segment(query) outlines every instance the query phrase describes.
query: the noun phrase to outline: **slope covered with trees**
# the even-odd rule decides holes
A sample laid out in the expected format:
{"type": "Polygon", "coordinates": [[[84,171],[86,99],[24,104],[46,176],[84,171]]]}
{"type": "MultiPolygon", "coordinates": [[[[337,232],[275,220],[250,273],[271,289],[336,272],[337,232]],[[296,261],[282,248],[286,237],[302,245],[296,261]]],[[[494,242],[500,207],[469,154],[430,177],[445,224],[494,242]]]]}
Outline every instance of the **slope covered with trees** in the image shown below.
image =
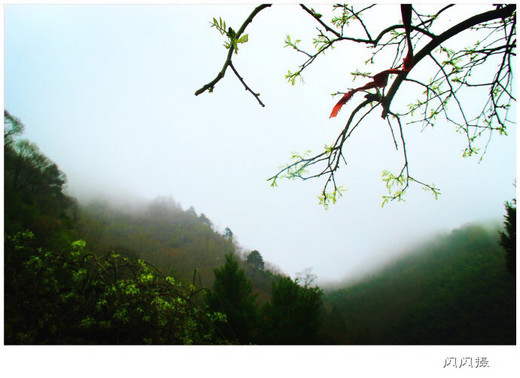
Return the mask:
{"type": "Polygon", "coordinates": [[[332,303],[343,317],[345,330],[351,343],[360,344],[514,344],[516,334],[515,293],[515,278],[507,271],[504,251],[498,243],[498,229],[494,227],[473,225],[463,227],[418,248],[412,253],[389,265],[383,270],[362,281],[340,290],[327,291],[326,299],[332,303]]]}
{"type": "Polygon", "coordinates": [[[195,288],[181,283],[134,255],[123,256],[114,249],[97,249],[93,252],[82,238],[78,222],[81,210],[74,199],[64,193],[66,178],[59,168],[42,153],[35,144],[20,138],[24,128],[19,120],[5,112],[4,117],[4,188],[5,192],[4,273],[4,302],[5,306],[4,339],[6,344],[203,344],[229,343],[227,339],[217,334],[215,323],[225,321],[224,314],[207,312],[194,302],[195,288]]]}
{"type": "Polygon", "coordinates": [[[184,210],[171,199],[160,198],[148,204],[132,206],[132,212],[101,201],[82,206],[64,192],[66,177],[33,143],[20,138],[24,128],[20,120],[4,112],[5,251],[5,310],[4,335],[6,344],[238,344],[263,343],[292,344],[317,342],[318,316],[321,310],[321,290],[298,285],[298,281],[269,270],[258,250],[247,254],[234,242],[232,231],[228,228],[221,234],[213,229],[211,221],[203,214],[197,215],[193,208],[184,210]],[[306,303],[314,309],[297,316],[298,322],[285,317],[282,327],[288,332],[307,336],[303,338],[284,336],[270,329],[280,328],[280,320],[273,315],[288,307],[299,308],[306,303]],[[284,294],[282,287],[290,287],[298,296],[284,294]],[[314,293],[312,303],[306,293],[314,293]],[[265,333],[276,337],[259,337],[265,333]]]}
{"type": "Polygon", "coordinates": [[[137,210],[118,209],[109,203],[104,201],[93,202],[82,207],[77,227],[90,246],[96,250],[116,249],[128,255],[137,256],[146,260],[164,271],[174,274],[185,281],[191,281],[196,268],[198,278],[202,279],[204,283],[211,284],[213,274],[211,270],[223,263],[225,254],[234,253],[236,248],[232,239],[213,230],[210,220],[202,213],[199,217],[193,208],[184,211],[176,202],[169,198],[159,198],[137,210]]]}
{"type": "Polygon", "coordinates": [[[56,164],[50,160],[41,152],[36,144],[20,138],[25,126],[15,117],[5,111],[4,116],[4,196],[5,206],[4,210],[5,232],[11,234],[28,229],[32,231],[40,241],[47,245],[62,247],[74,238],[74,224],[77,213],[77,205],[74,199],[66,195],[63,190],[66,183],[66,177],[58,168],[56,164]]]}

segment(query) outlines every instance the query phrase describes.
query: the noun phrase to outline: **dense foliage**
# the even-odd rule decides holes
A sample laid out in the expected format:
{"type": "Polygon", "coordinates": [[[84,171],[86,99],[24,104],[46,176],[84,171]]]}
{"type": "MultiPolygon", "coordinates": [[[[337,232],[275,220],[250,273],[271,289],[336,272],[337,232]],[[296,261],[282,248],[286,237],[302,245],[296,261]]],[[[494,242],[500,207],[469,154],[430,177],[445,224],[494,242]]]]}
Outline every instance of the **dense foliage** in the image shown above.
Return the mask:
{"type": "Polygon", "coordinates": [[[189,300],[193,293],[175,281],[173,277],[163,275],[144,261],[131,259],[112,252],[101,258],[89,252],[84,241],[80,240],[73,242],[70,248],[58,252],[38,247],[33,233],[27,231],[6,239],[5,297],[5,343],[11,344],[194,344],[225,342],[214,333],[214,323],[223,320],[222,314],[204,313],[189,300]]]}
{"type": "Polygon", "coordinates": [[[320,327],[320,315],[322,304],[322,291],[317,287],[311,287],[301,286],[297,280],[293,281],[288,277],[283,277],[273,284],[272,288],[271,301],[264,309],[264,318],[266,329],[264,335],[266,342],[270,344],[316,344],[319,340],[318,334],[320,327]]]}
{"type": "Polygon", "coordinates": [[[247,260],[246,258],[247,263],[253,267],[255,269],[260,270],[264,270],[265,266],[265,264],[261,255],[257,250],[252,250],[247,256],[247,260]]]}
{"type": "Polygon", "coordinates": [[[47,158],[33,142],[19,138],[24,129],[23,123],[5,111],[4,116],[4,196],[5,206],[4,210],[5,230],[7,234],[13,234],[27,229],[31,230],[43,244],[63,247],[74,239],[74,220],[77,209],[74,199],[64,194],[63,189],[66,182],[66,177],[58,168],[56,164],[47,158]]]}
{"type": "MultiPolygon", "coordinates": [[[[209,310],[226,314],[228,323],[221,325],[222,331],[229,339],[237,339],[243,344],[251,343],[262,344],[290,345],[301,344],[320,344],[319,331],[321,323],[322,293],[320,288],[303,286],[297,281],[285,276],[278,276],[271,283],[270,301],[260,307],[255,300],[255,296],[252,292],[252,285],[244,270],[240,269],[237,260],[231,255],[227,255],[225,265],[214,271],[216,277],[212,290],[208,292],[206,298],[209,310]]],[[[253,256],[262,259],[260,253],[256,250],[253,256]]]]}

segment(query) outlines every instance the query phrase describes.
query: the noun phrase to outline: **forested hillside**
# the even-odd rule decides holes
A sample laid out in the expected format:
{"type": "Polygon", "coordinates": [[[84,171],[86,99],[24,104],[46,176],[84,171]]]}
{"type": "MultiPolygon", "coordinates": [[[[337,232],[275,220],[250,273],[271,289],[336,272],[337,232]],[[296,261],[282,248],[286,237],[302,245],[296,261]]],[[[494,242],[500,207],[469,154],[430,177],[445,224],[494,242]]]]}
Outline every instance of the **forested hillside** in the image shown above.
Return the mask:
{"type": "Polygon", "coordinates": [[[4,112],[4,189],[5,193],[4,272],[4,343],[9,344],[163,344],[228,343],[227,339],[218,334],[215,324],[224,320],[221,314],[208,311],[192,302],[194,289],[178,282],[141,259],[121,255],[115,250],[99,250],[94,253],[88,247],[77,226],[81,210],[74,199],[64,193],[66,178],[57,165],[46,157],[35,144],[20,138],[25,127],[18,119],[4,112]]]}
{"type": "Polygon", "coordinates": [[[97,251],[114,249],[128,255],[142,258],[163,270],[187,281],[191,280],[195,269],[197,269],[198,278],[204,279],[204,283],[211,283],[213,274],[211,270],[223,263],[225,254],[234,253],[236,249],[231,236],[220,235],[212,229],[211,221],[202,213],[199,217],[192,208],[186,211],[171,199],[165,198],[160,198],[147,205],[141,210],[127,211],[117,209],[106,202],[94,202],[81,207],[78,225],[79,231],[91,248],[97,251]]]}
{"type": "Polygon", "coordinates": [[[258,251],[244,251],[234,242],[232,232],[228,227],[222,234],[214,230],[210,219],[191,208],[184,210],[172,199],[160,198],[147,204],[135,204],[126,208],[119,208],[104,201],[81,204],[65,193],[66,176],[57,165],[45,156],[34,143],[21,138],[25,127],[20,120],[4,112],[5,268],[5,309],[4,336],[6,344],[246,344],[254,343],[283,344],[317,343],[322,292],[319,288],[311,287],[269,269],[258,251]]]}
{"type": "Polygon", "coordinates": [[[273,282],[281,276],[277,269],[268,264],[267,268],[259,251],[246,251],[235,242],[232,231],[227,227],[222,233],[214,230],[211,220],[204,214],[197,215],[195,209],[191,207],[185,210],[171,198],[158,198],[148,203],[143,203],[130,209],[126,209],[112,205],[107,201],[94,201],[80,207],[77,225],[79,232],[92,250],[97,252],[112,250],[124,255],[143,259],[167,274],[171,274],[185,284],[192,284],[200,288],[211,287],[214,280],[213,270],[225,263],[225,256],[231,254],[236,255],[238,263],[253,283],[253,292],[257,295],[259,304],[267,303],[273,282]],[[251,252],[260,259],[260,263],[248,258],[251,252]]]}
{"type": "Polygon", "coordinates": [[[192,208],[185,210],[172,199],[159,198],[152,202],[123,207],[102,200],[81,204],[65,192],[66,176],[35,144],[21,138],[25,126],[6,111],[4,117],[4,191],[5,195],[4,268],[5,344],[420,344],[515,344],[515,208],[509,205],[506,232],[490,226],[467,226],[423,245],[364,280],[340,289],[323,291],[313,283],[315,277],[308,271],[294,280],[266,263],[258,250],[246,251],[236,243],[231,229],[216,231],[208,217],[192,208]],[[500,243],[509,251],[506,265],[505,253],[500,243]]]}
{"type": "Polygon", "coordinates": [[[503,249],[498,243],[498,229],[490,226],[469,225],[453,231],[449,234],[418,247],[411,253],[362,281],[340,290],[328,291],[325,296],[344,317],[345,331],[353,344],[514,344],[516,335],[515,292],[515,278],[507,271],[503,249]]]}

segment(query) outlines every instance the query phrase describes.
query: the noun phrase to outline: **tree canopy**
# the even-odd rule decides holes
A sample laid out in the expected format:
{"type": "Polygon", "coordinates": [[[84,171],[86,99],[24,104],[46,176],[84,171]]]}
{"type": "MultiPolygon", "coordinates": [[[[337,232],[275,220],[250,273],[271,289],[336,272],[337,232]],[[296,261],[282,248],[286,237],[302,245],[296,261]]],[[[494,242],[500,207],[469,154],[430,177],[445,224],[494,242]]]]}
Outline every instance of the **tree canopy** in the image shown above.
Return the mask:
{"type": "Polygon", "coordinates": [[[253,250],[248,254],[246,259],[247,263],[254,267],[256,269],[260,270],[264,270],[264,265],[265,267],[264,261],[262,256],[257,250],[253,250]]]}
{"type": "Polygon", "coordinates": [[[271,302],[265,306],[264,313],[267,326],[265,332],[266,342],[272,344],[313,344],[317,343],[320,326],[320,320],[322,305],[322,297],[323,293],[321,289],[317,287],[300,286],[298,279],[294,280],[288,277],[283,277],[272,284],[271,302]]]}
{"type": "MultiPolygon", "coordinates": [[[[405,126],[418,124],[424,127],[433,127],[440,119],[451,125],[465,138],[464,157],[480,154],[482,159],[493,134],[507,135],[508,127],[515,122],[513,106],[516,101],[513,77],[516,53],[516,4],[492,5],[486,10],[450,5],[441,5],[437,7],[405,4],[401,5],[401,20],[385,17],[377,5],[333,5],[332,12],[318,11],[301,4],[300,8],[316,26],[317,33],[312,42],[313,48],[307,49],[299,39],[286,36],[285,46],[291,48],[302,57],[302,62],[296,70],[289,70],[285,77],[293,86],[317,59],[322,59],[326,53],[339,46],[363,45],[368,49],[364,67],[346,67],[354,79],[366,79],[368,83],[351,89],[340,87],[332,94],[342,96],[332,110],[330,117],[343,116],[346,124],[334,141],[325,145],[324,150],[318,153],[293,153],[291,161],[268,179],[274,187],[280,179],[325,179],[319,202],[326,206],[336,201],[345,189],[335,180],[338,169],[348,164],[348,142],[355,130],[360,129],[369,114],[379,109],[390,130],[391,142],[402,154],[402,169],[398,172],[383,171],[382,176],[389,193],[383,196],[383,204],[395,200],[401,201],[410,184],[417,184],[437,197],[440,193],[440,189],[419,179],[411,172],[406,145],[405,126]],[[372,70],[376,65],[376,59],[385,61],[386,69],[374,74],[372,70]],[[349,101],[354,102],[351,108],[340,113],[340,109],[349,101]],[[355,96],[356,92],[365,92],[365,97],[355,96]]],[[[234,62],[241,46],[250,39],[245,30],[257,15],[272,5],[264,4],[255,8],[236,32],[221,18],[212,20],[211,25],[227,39],[224,45],[228,52],[224,65],[215,78],[196,91],[195,95],[213,91],[229,67],[247,90],[263,106],[259,93],[253,90],[239,73],[234,62]]]]}

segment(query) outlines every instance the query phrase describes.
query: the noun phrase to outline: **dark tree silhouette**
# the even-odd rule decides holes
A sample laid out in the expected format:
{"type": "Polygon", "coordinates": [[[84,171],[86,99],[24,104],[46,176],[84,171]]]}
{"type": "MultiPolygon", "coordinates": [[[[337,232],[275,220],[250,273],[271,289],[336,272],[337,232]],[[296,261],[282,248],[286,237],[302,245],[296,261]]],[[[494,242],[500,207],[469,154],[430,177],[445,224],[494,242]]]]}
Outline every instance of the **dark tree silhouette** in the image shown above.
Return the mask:
{"type": "Polygon", "coordinates": [[[233,240],[233,234],[232,230],[228,227],[226,227],[224,233],[224,237],[229,240],[233,240]]]}
{"type": "Polygon", "coordinates": [[[257,308],[255,302],[255,297],[252,293],[252,284],[247,278],[244,271],[239,268],[237,259],[233,255],[229,254],[225,257],[226,260],[223,266],[214,270],[215,278],[213,286],[213,290],[207,292],[206,297],[206,302],[209,310],[225,314],[227,319],[227,324],[222,327],[222,331],[229,339],[237,341],[242,344],[247,344],[252,342],[255,337],[255,333],[257,317],[257,308]]]}
{"type": "Polygon", "coordinates": [[[246,262],[258,270],[264,270],[265,264],[262,256],[257,250],[253,250],[253,251],[249,253],[246,259],[246,262]]]}
{"type": "Polygon", "coordinates": [[[320,320],[322,301],[322,290],[316,287],[311,288],[309,287],[300,286],[298,280],[294,281],[287,277],[282,277],[278,281],[273,283],[272,287],[271,300],[264,309],[266,330],[264,335],[266,344],[279,344],[292,345],[301,344],[305,345],[316,344],[318,341],[318,334],[320,326],[320,320]]]}
{"type": "Polygon", "coordinates": [[[513,200],[512,203],[508,202],[505,204],[506,214],[504,217],[504,231],[500,233],[500,243],[505,250],[506,254],[506,265],[508,270],[512,275],[516,277],[516,200],[513,200]]]}

